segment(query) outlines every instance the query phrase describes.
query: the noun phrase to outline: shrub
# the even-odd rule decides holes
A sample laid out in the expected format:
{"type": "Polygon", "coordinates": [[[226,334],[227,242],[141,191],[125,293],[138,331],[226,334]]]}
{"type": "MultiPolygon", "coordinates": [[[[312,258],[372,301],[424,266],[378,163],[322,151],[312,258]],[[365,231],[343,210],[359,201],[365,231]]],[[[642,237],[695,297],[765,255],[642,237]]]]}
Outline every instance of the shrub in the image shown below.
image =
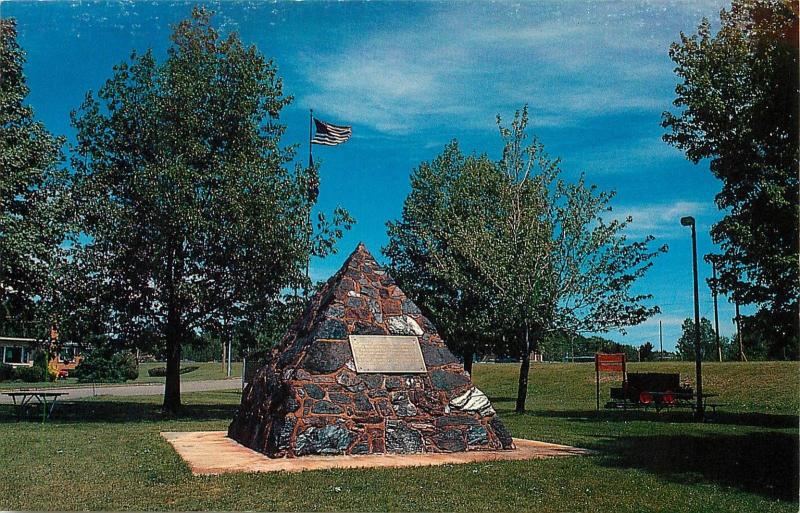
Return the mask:
{"type": "Polygon", "coordinates": [[[94,351],[83,360],[74,371],[73,375],[81,382],[108,383],[119,383],[138,378],[138,363],[135,358],[135,356],[128,352],[122,352],[110,355],[104,351],[94,351]]]}
{"type": "Polygon", "coordinates": [[[147,370],[148,375],[151,377],[165,377],[166,375],[166,367],[155,367],[147,370]]]}
{"type": "Polygon", "coordinates": [[[119,371],[110,359],[98,354],[90,354],[78,365],[73,374],[77,378],[79,382],[123,382],[124,379],[119,371]]]}
{"type": "Polygon", "coordinates": [[[14,373],[14,369],[11,365],[0,363],[0,381],[7,381],[13,379],[14,373]]]}
{"type": "Polygon", "coordinates": [[[50,359],[45,351],[36,351],[33,356],[33,367],[38,374],[34,373],[31,373],[31,377],[39,376],[37,377],[40,378],[33,381],[56,381],[56,376],[50,373],[50,359]]]}
{"type": "MultiPolygon", "coordinates": [[[[155,367],[147,370],[150,377],[166,377],[166,367],[155,367]]],[[[180,369],[180,374],[184,374],[195,371],[195,370],[199,369],[199,366],[185,366],[180,369]]]]}
{"type": "Polygon", "coordinates": [[[29,383],[33,383],[46,381],[48,377],[47,369],[36,365],[35,362],[33,366],[21,366],[14,368],[13,375],[13,379],[20,380],[29,383]]]}
{"type": "Polygon", "coordinates": [[[134,354],[127,352],[120,354],[114,356],[119,358],[119,363],[122,374],[125,380],[133,380],[137,379],[139,375],[138,362],[134,354]]]}

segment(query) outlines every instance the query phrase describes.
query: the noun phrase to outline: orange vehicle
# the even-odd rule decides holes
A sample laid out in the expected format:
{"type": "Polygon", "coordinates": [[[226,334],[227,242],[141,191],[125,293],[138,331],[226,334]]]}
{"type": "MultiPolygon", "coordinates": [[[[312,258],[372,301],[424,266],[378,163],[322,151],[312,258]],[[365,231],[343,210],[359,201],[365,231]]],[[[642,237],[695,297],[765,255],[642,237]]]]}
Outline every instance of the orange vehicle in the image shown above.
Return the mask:
{"type": "Polygon", "coordinates": [[[53,355],[48,365],[49,371],[58,379],[64,379],[68,377],[70,372],[74,370],[81,362],[84,358],[78,345],[70,342],[62,343],[59,342],[59,336],[57,328],[53,326],[50,331],[50,354],[53,355]]]}
{"type": "Polygon", "coordinates": [[[67,343],[56,350],[52,352],[53,356],[50,361],[48,366],[52,374],[56,375],[57,379],[64,379],[69,377],[70,371],[73,371],[81,362],[84,358],[79,348],[74,344],[67,343]]]}

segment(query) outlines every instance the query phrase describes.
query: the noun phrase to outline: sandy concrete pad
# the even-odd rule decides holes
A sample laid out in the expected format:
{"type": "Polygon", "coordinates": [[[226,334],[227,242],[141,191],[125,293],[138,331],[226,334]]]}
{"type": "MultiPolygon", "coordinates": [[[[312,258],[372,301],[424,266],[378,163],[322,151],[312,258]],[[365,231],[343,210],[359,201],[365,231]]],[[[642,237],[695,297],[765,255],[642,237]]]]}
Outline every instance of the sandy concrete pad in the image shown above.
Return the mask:
{"type": "Polygon", "coordinates": [[[282,471],[293,472],[328,469],[425,466],[507,460],[526,460],[592,454],[588,450],[567,446],[514,438],[517,450],[501,451],[477,451],[453,453],[395,454],[365,455],[311,456],[272,459],[260,453],[243,446],[226,436],[226,431],[203,431],[199,432],[161,432],[163,436],[189,465],[194,475],[212,475],[234,472],[267,472],[282,471]]]}

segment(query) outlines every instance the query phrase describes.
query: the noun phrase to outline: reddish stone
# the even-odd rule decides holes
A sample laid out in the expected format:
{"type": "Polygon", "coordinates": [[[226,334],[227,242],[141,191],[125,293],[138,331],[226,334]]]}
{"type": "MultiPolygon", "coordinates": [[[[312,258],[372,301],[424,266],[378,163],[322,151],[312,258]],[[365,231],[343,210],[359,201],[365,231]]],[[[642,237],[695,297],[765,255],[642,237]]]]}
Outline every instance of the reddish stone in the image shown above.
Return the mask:
{"type": "Polygon", "coordinates": [[[384,438],[373,438],[371,441],[371,453],[386,453],[384,438]]]}
{"type": "Polygon", "coordinates": [[[335,381],[335,376],[331,375],[314,375],[311,377],[311,381],[315,383],[334,383],[335,381]]]}
{"type": "MultiPolygon", "coordinates": [[[[379,437],[377,438],[383,437],[384,433],[383,426],[379,427],[381,428],[367,428],[366,432],[367,432],[368,437],[372,438],[375,437],[379,437]]],[[[380,422],[383,423],[383,420],[380,422]]]]}
{"type": "MultiPolygon", "coordinates": [[[[382,424],[384,421],[384,416],[375,414],[376,415],[362,416],[357,416],[353,418],[354,423],[358,425],[367,425],[382,424]]],[[[363,415],[364,413],[358,412],[359,415],[363,415]]]]}
{"type": "Polygon", "coordinates": [[[397,316],[402,314],[401,302],[397,300],[386,299],[382,301],[381,305],[384,316],[397,316]]]}
{"type": "Polygon", "coordinates": [[[349,308],[346,312],[345,319],[349,321],[368,321],[372,319],[372,314],[367,306],[363,305],[361,307],[355,308],[349,308]]]}
{"type": "Polygon", "coordinates": [[[344,370],[336,375],[336,382],[344,389],[351,392],[358,392],[366,389],[368,387],[359,376],[352,372],[344,370]]]}
{"type": "Polygon", "coordinates": [[[390,284],[386,286],[385,287],[389,295],[389,297],[396,298],[400,298],[404,300],[405,296],[399,288],[393,284],[390,284]]]}
{"type": "Polygon", "coordinates": [[[388,399],[384,398],[379,398],[374,401],[374,405],[381,414],[385,416],[394,416],[394,411],[388,399]]]}

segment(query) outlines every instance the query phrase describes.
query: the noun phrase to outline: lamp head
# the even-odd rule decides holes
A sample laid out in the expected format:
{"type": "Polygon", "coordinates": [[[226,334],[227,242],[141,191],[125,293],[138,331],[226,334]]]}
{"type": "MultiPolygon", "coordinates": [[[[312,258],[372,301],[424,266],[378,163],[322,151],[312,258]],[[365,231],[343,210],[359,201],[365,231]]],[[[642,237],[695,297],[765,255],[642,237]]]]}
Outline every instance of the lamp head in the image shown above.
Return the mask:
{"type": "Polygon", "coordinates": [[[680,222],[682,226],[694,226],[695,224],[695,219],[691,216],[686,216],[681,218],[680,222]]]}

